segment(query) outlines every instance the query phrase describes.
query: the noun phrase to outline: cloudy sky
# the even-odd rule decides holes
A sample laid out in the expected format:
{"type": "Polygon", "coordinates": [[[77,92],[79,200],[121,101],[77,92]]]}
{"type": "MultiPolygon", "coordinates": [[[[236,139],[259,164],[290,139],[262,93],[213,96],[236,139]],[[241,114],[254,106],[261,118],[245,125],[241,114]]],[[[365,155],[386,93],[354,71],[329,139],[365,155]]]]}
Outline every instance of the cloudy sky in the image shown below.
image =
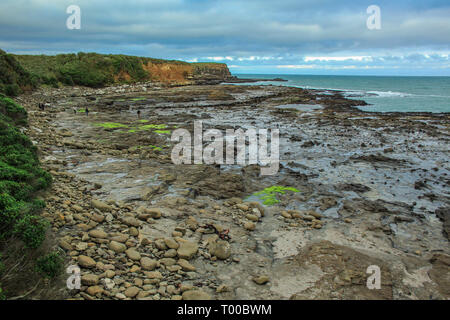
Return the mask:
{"type": "Polygon", "coordinates": [[[441,75],[450,76],[450,0],[369,0],[196,0],[128,0],[124,1],[102,0],[0,0],[0,48],[12,53],[29,54],[51,54],[83,51],[87,52],[116,53],[190,61],[214,61],[227,63],[233,73],[325,74],[413,75],[441,75]],[[69,5],[78,5],[81,10],[81,30],[69,30],[66,26],[67,15],[66,10],[69,5]],[[367,26],[367,8],[371,5],[377,5],[381,10],[381,29],[370,30],[367,26]]]}

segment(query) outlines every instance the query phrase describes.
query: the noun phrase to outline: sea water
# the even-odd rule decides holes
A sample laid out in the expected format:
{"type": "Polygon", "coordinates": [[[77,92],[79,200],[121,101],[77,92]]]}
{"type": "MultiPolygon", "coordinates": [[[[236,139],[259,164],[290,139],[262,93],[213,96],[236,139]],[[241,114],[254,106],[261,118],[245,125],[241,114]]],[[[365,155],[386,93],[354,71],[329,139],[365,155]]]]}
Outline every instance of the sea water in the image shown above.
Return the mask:
{"type": "Polygon", "coordinates": [[[445,112],[450,112],[450,77],[426,77],[382,76],[353,76],[299,75],[288,75],[270,74],[264,75],[258,74],[235,74],[240,78],[263,79],[270,79],[279,78],[287,80],[286,82],[270,82],[263,81],[252,84],[257,85],[278,85],[299,87],[307,89],[337,90],[342,91],[347,98],[354,99],[363,100],[371,105],[357,107],[364,111],[385,112],[432,112],[436,113],[445,112]]]}

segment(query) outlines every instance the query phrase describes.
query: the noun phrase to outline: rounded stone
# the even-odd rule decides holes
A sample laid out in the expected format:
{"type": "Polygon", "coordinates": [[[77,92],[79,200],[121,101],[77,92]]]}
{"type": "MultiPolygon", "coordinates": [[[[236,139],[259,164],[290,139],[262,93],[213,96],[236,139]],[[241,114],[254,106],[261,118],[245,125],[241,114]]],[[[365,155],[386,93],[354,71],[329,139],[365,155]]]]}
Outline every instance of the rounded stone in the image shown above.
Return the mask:
{"type": "Polygon", "coordinates": [[[198,247],[196,243],[190,241],[186,241],[181,243],[177,251],[179,258],[189,260],[194,257],[198,250],[198,247]]]}
{"type": "Polygon", "coordinates": [[[96,266],[96,262],[90,257],[82,255],[81,254],[78,258],[78,263],[81,267],[88,268],[93,268],[96,266]]]}
{"type": "Polygon", "coordinates": [[[182,297],[183,300],[211,300],[211,299],[210,295],[201,290],[190,290],[183,292],[182,297]]]}
{"type": "Polygon", "coordinates": [[[125,252],[127,248],[125,244],[115,241],[111,241],[109,244],[109,248],[113,251],[117,253],[121,253],[125,252]]]}
{"type": "Polygon", "coordinates": [[[144,258],[141,258],[140,262],[142,269],[149,271],[151,271],[155,269],[157,265],[157,261],[153,259],[146,257],[142,257],[144,258]]]}

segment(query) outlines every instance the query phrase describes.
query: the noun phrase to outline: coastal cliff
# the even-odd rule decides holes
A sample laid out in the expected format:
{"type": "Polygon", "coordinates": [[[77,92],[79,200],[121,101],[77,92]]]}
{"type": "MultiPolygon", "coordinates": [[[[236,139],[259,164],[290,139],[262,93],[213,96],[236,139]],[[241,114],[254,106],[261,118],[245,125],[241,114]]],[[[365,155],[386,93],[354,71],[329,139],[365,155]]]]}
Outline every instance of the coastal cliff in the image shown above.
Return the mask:
{"type": "Polygon", "coordinates": [[[216,63],[190,63],[174,60],[167,60],[121,55],[106,55],[94,53],[81,53],[75,54],[61,54],[52,56],[42,55],[9,55],[17,60],[36,83],[57,87],[63,85],[79,85],[98,88],[109,85],[150,81],[173,85],[204,84],[216,84],[233,78],[230,73],[226,64],[216,63]]]}

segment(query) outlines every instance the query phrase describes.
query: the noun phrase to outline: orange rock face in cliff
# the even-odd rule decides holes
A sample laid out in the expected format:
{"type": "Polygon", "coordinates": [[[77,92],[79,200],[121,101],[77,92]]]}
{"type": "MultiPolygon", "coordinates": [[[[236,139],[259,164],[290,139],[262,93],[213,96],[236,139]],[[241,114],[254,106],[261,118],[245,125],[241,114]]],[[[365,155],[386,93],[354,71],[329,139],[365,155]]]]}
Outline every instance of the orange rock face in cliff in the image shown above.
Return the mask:
{"type": "Polygon", "coordinates": [[[172,84],[190,84],[189,78],[193,75],[193,69],[192,65],[186,64],[156,63],[148,62],[145,65],[144,63],[142,68],[150,74],[150,79],[155,81],[159,81],[172,84]]]}
{"type": "MultiPolygon", "coordinates": [[[[216,83],[224,81],[230,78],[231,75],[226,64],[214,63],[175,63],[171,62],[163,63],[155,63],[151,61],[142,63],[142,67],[149,75],[150,80],[168,84],[185,85],[202,83],[216,83]]],[[[133,82],[130,76],[126,71],[122,71],[118,74],[114,75],[114,79],[116,83],[125,82],[133,82]]]]}

